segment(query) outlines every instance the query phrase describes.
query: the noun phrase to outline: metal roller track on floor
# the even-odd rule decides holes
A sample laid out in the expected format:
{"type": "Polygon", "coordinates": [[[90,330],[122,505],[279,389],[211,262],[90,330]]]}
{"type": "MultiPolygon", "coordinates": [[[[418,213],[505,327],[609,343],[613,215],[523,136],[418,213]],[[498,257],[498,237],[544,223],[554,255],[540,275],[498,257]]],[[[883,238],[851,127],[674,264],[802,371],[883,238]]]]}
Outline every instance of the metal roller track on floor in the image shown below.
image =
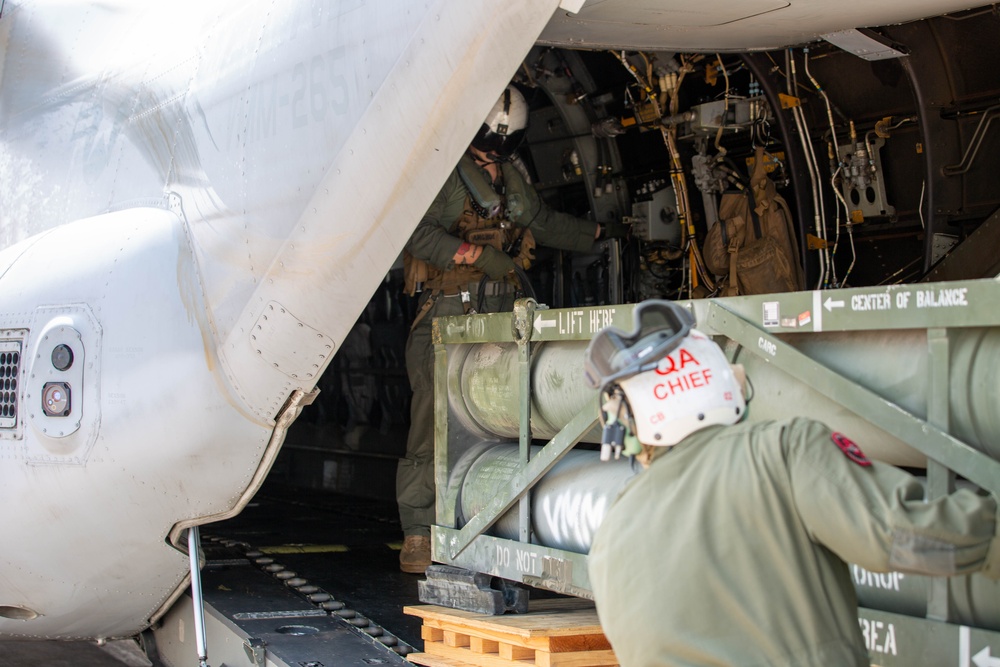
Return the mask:
{"type": "MultiPolygon", "coordinates": [[[[329,593],[262,553],[234,540],[212,537],[204,539],[207,560],[202,570],[202,583],[210,664],[231,667],[328,667],[332,665],[402,665],[412,647],[329,593]]],[[[189,596],[184,597],[154,630],[157,657],[165,667],[184,667],[198,663],[195,642],[193,607],[189,596]]]]}

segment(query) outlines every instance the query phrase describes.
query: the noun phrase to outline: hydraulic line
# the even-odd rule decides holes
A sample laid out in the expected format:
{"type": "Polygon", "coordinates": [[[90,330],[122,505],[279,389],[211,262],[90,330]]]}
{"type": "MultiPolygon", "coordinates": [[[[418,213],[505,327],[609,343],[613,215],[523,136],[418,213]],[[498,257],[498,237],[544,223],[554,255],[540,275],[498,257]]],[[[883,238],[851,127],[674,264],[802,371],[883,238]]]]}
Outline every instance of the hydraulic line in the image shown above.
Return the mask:
{"type": "MultiPolygon", "coordinates": [[[[827,117],[830,127],[835,159],[839,165],[840,159],[839,144],[837,140],[837,133],[833,117],[832,107],[828,95],[811,73],[809,67],[809,50],[807,46],[803,51],[804,72],[824,101],[826,107],[827,117]]],[[[836,172],[831,176],[830,183],[831,187],[838,198],[843,203],[845,210],[845,223],[850,225],[850,212],[836,184],[836,172]]],[[[827,248],[823,248],[824,257],[832,277],[832,283],[834,287],[838,286],[835,267],[827,248]]],[[[840,232],[839,215],[839,207],[838,214],[835,219],[835,227],[834,256],[840,232]]],[[[866,136],[866,145],[868,149],[869,164],[874,165],[874,158],[866,136]]],[[[825,239],[826,231],[824,221],[823,230],[823,237],[825,239]]],[[[816,166],[818,177],[818,164],[816,166]]],[[[838,173],[840,169],[838,165],[837,169],[838,173]]]]}
{"type": "Polygon", "coordinates": [[[996,105],[986,109],[975,130],[972,138],[961,159],[958,164],[947,165],[943,167],[942,172],[947,176],[953,176],[963,174],[969,171],[977,155],[987,131],[990,125],[995,118],[1000,117],[1000,105],[996,105]]]}
{"type": "MultiPolygon", "coordinates": [[[[815,151],[810,135],[807,120],[800,104],[792,110],[798,116],[802,129],[801,136],[812,173],[812,177],[816,193],[816,234],[823,244],[819,252],[821,267],[820,279],[817,284],[817,288],[829,287],[830,260],[827,248],[827,236],[825,202],[822,185],[823,181],[815,151]]],[[[794,53],[792,57],[792,72],[797,82],[794,53]]]]}
{"type": "Polygon", "coordinates": [[[835,220],[837,226],[832,256],[836,258],[836,255],[840,240],[839,207],[843,206],[845,217],[845,225],[850,242],[852,254],[852,260],[841,282],[837,284],[835,267],[833,273],[835,287],[842,287],[847,284],[847,280],[854,267],[856,260],[856,250],[853,237],[853,227],[850,223],[850,209],[840,190],[836,186],[836,181],[837,177],[842,170],[842,165],[838,164],[831,180],[834,192],[838,200],[838,214],[835,220]]]}
{"type": "Polygon", "coordinates": [[[726,149],[721,145],[721,141],[729,109],[729,92],[730,86],[728,73],[723,63],[720,55],[716,53],[716,58],[720,69],[724,78],[724,108],[721,121],[716,136],[714,145],[718,154],[718,159],[724,158],[726,154],[726,149]]]}
{"type": "MultiPolygon", "coordinates": [[[[690,202],[679,151],[676,142],[676,127],[660,124],[660,130],[670,157],[670,177],[674,187],[677,203],[677,213],[682,233],[681,246],[687,248],[690,264],[690,271],[686,273],[687,293],[692,296],[700,278],[710,292],[714,292],[715,286],[710,273],[705,266],[695,239],[695,231],[690,212],[690,202]]],[[[638,72],[628,61],[623,50],[614,54],[639,85],[652,105],[657,118],[663,118],[664,114],[650,81],[638,72]]],[[[679,101],[676,93],[689,67],[685,62],[680,69],[676,85],[672,91],[667,91],[671,115],[675,115],[679,101]]],[[[648,57],[640,51],[639,55],[647,62],[647,74],[651,73],[651,65],[648,57]]]]}
{"type": "Polygon", "coordinates": [[[930,139],[934,134],[932,130],[932,105],[923,92],[921,81],[910,58],[901,58],[899,62],[910,84],[917,113],[917,121],[923,150],[922,154],[924,166],[924,185],[921,191],[921,216],[922,226],[926,229],[923,262],[923,271],[928,272],[933,264],[933,241],[939,226],[934,213],[938,204],[937,188],[938,174],[935,168],[937,164],[937,146],[930,139]]]}
{"type": "MultiPolygon", "coordinates": [[[[799,133],[809,171],[814,209],[814,221],[817,237],[824,241],[826,240],[825,227],[824,205],[821,188],[819,188],[820,176],[806,121],[800,105],[795,105],[792,111],[799,133]]],[[[793,95],[797,87],[797,79],[794,52],[790,49],[786,49],[786,66],[788,74],[787,86],[789,95],[793,95]]],[[[828,274],[827,257],[822,251],[819,256],[820,262],[820,274],[816,285],[816,289],[822,289],[826,283],[828,274]]]]}

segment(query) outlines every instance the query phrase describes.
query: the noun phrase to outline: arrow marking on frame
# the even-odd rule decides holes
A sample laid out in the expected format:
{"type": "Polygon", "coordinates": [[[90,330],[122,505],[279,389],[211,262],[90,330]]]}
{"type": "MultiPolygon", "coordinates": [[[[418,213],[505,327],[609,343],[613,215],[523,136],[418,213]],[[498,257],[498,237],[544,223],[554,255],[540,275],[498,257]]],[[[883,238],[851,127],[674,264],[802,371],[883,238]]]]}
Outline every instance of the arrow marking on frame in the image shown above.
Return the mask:
{"type": "Polygon", "coordinates": [[[833,301],[832,297],[828,297],[824,304],[826,310],[832,312],[832,308],[840,308],[844,307],[845,303],[843,300],[833,301]]]}
{"type": "Polygon", "coordinates": [[[534,323],[534,328],[537,333],[541,334],[544,328],[555,327],[557,323],[555,320],[543,320],[540,314],[535,317],[534,323]]]}
{"type": "Polygon", "coordinates": [[[978,667],[1000,667],[1000,658],[991,656],[991,647],[988,646],[972,657],[972,662],[978,667]]]}

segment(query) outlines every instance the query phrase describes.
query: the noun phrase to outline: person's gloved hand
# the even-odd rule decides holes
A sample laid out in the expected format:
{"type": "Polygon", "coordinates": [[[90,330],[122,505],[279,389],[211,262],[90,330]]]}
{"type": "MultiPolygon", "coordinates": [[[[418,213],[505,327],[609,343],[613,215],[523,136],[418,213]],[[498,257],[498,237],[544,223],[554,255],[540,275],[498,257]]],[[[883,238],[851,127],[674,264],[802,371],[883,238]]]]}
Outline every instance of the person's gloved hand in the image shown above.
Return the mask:
{"type": "Polygon", "coordinates": [[[615,238],[623,238],[627,236],[629,228],[630,227],[618,221],[609,221],[600,223],[600,232],[598,238],[599,241],[615,238]]]}
{"type": "Polygon", "coordinates": [[[515,269],[515,265],[513,259],[505,253],[491,246],[483,246],[482,252],[473,264],[475,266],[487,274],[492,280],[500,280],[515,269]]]}

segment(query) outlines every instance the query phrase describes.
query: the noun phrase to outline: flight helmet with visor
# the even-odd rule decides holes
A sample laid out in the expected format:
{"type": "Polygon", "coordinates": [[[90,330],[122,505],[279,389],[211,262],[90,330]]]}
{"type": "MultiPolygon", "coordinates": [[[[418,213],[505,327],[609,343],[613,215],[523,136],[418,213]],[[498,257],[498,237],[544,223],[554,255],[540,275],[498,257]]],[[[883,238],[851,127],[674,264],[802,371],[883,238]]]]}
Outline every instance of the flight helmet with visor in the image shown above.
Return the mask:
{"type": "Polygon", "coordinates": [[[507,86],[486,117],[481,127],[471,143],[472,147],[499,161],[510,159],[524,139],[528,121],[528,106],[523,94],[512,84],[507,86]]]}
{"type": "MultiPolygon", "coordinates": [[[[650,300],[636,305],[633,314],[633,329],[630,333],[614,327],[607,327],[596,334],[585,352],[584,369],[588,384],[608,397],[620,392],[623,399],[620,404],[626,414],[617,418],[626,423],[641,444],[656,446],[674,445],[691,433],[714,424],[734,424],[744,417],[745,403],[740,385],[727,359],[717,344],[694,327],[694,318],[686,309],[670,301],[650,300]]],[[[602,423],[609,416],[602,414],[602,423]]]]}

